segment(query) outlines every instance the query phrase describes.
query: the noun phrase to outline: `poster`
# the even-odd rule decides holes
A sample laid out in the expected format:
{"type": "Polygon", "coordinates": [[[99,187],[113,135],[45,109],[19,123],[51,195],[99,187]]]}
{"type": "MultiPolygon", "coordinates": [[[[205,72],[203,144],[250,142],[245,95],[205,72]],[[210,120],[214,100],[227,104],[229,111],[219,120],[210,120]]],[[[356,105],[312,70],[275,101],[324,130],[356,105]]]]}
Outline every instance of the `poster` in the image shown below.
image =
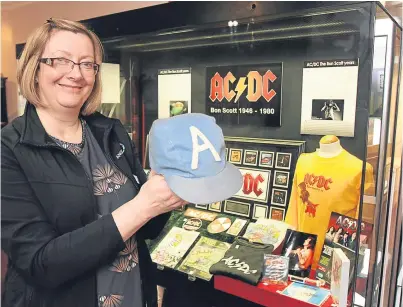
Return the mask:
{"type": "Polygon", "coordinates": [[[356,108],[358,73],[358,59],[341,60],[310,61],[304,62],[303,77],[302,100],[301,123],[301,134],[323,135],[330,134],[338,136],[354,137],[354,131],[356,108]]]}
{"type": "Polygon", "coordinates": [[[162,69],[158,70],[158,118],[167,118],[182,114],[191,113],[191,68],[184,68],[180,69],[162,69]]]}
{"type": "Polygon", "coordinates": [[[269,64],[260,64],[232,66],[206,67],[206,114],[215,117],[218,124],[239,125],[252,125],[262,127],[264,126],[277,127],[281,126],[282,83],[282,63],[273,63],[269,64]]]}

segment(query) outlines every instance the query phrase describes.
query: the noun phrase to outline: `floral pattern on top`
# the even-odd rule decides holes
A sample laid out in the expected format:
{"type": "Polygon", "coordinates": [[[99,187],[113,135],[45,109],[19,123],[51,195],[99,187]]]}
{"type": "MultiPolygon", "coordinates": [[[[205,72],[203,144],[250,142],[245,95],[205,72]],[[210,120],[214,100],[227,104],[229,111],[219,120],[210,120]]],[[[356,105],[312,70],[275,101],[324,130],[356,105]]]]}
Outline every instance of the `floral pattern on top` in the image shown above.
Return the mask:
{"type": "Polygon", "coordinates": [[[119,171],[113,168],[109,164],[103,165],[105,166],[98,165],[92,173],[93,177],[94,185],[94,194],[97,196],[102,196],[109,193],[113,193],[115,191],[120,189],[127,181],[127,177],[119,171]]]}
{"type": "Polygon", "coordinates": [[[123,301],[123,299],[124,297],[120,295],[111,295],[109,296],[100,296],[99,299],[99,307],[120,307],[123,301]]]}
{"type": "Polygon", "coordinates": [[[137,243],[135,239],[135,235],[128,240],[126,242],[126,248],[119,253],[119,257],[114,261],[112,265],[109,269],[112,271],[120,273],[127,272],[131,271],[134,268],[138,265],[138,256],[137,243]]]}

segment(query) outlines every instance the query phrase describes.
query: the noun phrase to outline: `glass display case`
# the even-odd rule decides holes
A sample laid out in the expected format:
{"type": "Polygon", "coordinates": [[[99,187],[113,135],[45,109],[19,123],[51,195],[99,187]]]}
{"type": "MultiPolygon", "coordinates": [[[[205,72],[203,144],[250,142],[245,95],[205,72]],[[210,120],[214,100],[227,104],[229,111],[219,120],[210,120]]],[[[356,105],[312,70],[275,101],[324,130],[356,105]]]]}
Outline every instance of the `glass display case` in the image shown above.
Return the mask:
{"type": "MultiPolygon", "coordinates": [[[[402,149],[402,107],[398,105],[401,70],[401,28],[377,2],[243,2],[175,2],[83,21],[100,36],[105,49],[105,61],[101,71],[104,82],[104,97],[100,112],[122,120],[137,147],[145,169],[149,169],[148,158],[148,133],[154,120],[197,112],[213,116],[226,137],[227,159],[240,168],[244,178],[244,188],[228,200],[212,204],[190,204],[181,211],[175,211],[158,239],[148,243],[158,270],[160,284],[176,297],[176,306],[231,306],[277,306],[281,304],[296,306],[307,302],[327,306],[339,302],[340,306],[393,306],[401,246],[402,219],[400,202],[402,149]],[[200,246],[210,249],[215,261],[220,261],[239,237],[246,237],[258,228],[262,243],[267,244],[268,228],[279,226],[289,225],[283,235],[284,242],[275,243],[273,255],[291,257],[287,250],[287,237],[303,238],[307,234],[315,237],[313,261],[306,273],[291,269],[285,285],[260,283],[255,285],[210,274],[209,268],[194,270],[201,257],[200,246]],[[170,235],[184,230],[198,230],[197,239],[192,239],[178,261],[169,265],[159,258],[170,235]],[[311,301],[307,296],[321,295],[322,301],[311,301]],[[296,293],[303,293],[306,299],[298,298],[296,293]]],[[[304,241],[289,249],[301,249],[304,241]]]]}

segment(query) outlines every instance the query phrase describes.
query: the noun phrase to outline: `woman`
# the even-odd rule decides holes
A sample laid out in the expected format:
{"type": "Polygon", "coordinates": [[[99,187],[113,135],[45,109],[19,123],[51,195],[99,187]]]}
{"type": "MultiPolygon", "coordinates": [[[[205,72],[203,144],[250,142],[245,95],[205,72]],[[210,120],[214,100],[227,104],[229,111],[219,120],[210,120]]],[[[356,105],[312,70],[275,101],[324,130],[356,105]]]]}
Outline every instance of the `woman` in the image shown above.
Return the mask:
{"type": "Polygon", "coordinates": [[[101,43],[97,37],[80,23],[57,19],[49,20],[30,36],[19,61],[17,79],[22,93],[28,102],[24,115],[16,119],[2,130],[2,247],[8,257],[9,261],[2,306],[47,306],[67,307],[76,306],[102,306],[125,307],[156,306],[157,302],[153,268],[145,240],[157,237],[169,217],[169,211],[182,206],[185,202],[172,193],[162,176],[153,173],[148,180],[138,160],[134,146],[121,123],[117,120],[104,117],[95,111],[100,104],[101,88],[99,68],[103,56],[101,43]]]}

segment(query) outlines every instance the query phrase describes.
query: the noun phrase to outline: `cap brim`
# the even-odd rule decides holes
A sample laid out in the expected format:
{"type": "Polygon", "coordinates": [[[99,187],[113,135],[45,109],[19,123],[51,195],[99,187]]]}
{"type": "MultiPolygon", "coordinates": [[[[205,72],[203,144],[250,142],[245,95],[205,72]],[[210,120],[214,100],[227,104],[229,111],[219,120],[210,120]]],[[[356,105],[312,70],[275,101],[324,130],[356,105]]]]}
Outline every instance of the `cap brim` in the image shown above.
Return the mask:
{"type": "Polygon", "coordinates": [[[196,204],[207,204],[225,200],[231,197],[241,189],[243,182],[243,177],[238,168],[227,161],[226,165],[222,171],[214,176],[199,178],[186,178],[178,176],[170,176],[165,178],[168,185],[174,193],[185,201],[196,204]]]}

